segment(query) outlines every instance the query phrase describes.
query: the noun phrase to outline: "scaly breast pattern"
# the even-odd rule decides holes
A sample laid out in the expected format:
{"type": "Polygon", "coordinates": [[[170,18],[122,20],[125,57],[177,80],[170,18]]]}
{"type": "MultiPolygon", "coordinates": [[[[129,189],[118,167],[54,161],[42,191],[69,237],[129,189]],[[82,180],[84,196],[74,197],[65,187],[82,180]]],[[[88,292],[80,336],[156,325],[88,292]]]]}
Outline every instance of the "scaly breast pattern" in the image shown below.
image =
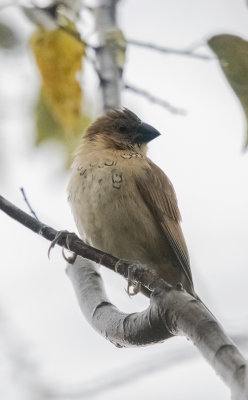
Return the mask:
{"type": "Polygon", "coordinates": [[[95,247],[111,254],[119,258],[133,259],[148,263],[165,257],[166,250],[163,236],[160,231],[149,210],[146,206],[137,189],[132,171],[142,167],[143,159],[131,159],[115,160],[78,165],[74,170],[69,187],[69,198],[77,227],[81,236],[95,247]]]}

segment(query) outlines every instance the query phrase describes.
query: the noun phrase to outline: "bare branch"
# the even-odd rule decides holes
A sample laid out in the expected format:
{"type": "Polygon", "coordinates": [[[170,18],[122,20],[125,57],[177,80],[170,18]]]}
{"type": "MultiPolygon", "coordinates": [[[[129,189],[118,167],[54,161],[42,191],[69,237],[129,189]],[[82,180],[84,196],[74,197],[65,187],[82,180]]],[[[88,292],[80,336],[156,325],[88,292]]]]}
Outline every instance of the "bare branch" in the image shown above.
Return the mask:
{"type": "MultiPolygon", "coordinates": [[[[100,264],[115,272],[118,264],[118,269],[121,268],[123,272],[118,272],[126,278],[128,277],[128,266],[133,265],[129,262],[120,260],[113,256],[103,252],[86,244],[74,233],[68,233],[59,237],[56,244],[69,250],[80,256],[100,264]]],[[[34,218],[14,205],[2,196],[0,194],[0,209],[8,215],[29,229],[50,241],[52,241],[58,236],[59,232],[51,227],[34,218]]]]}
{"type": "Polygon", "coordinates": [[[135,46],[145,48],[163,53],[181,56],[186,56],[203,60],[213,60],[214,58],[215,57],[203,54],[195,53],[190,49],[182,49],[184,50],[167,47],[159,46],[152,43],[146,42],[142,42],[135,40],[127,40],[127,43],[135,46]]]}
{"type": "Polygon", "coordinates": [[[155,96],[144,90],[133,86],[128,84],[125,84],[124,88],[144,97],[151,102],[159,105],[165,108],[170,112],[174,114],[183,115],[187,114],[186,113],[186,111],[182,109],[176,107],[172,105],[168,102],[162,99],[160,99],[155,96]]]}
{"type": "Polygon", "coordinates": [[[102,90],[103,108],[105,110],[112,108],[118,108],[120,105],[120,74],[112,52],[106,42],[106,35],[110,30],[117,29],[116,24],[116,10],[117,0],[106,0],[104,1],[100,1],[100,4],[94,9],[95,23],[99,37],[100,46],[96,48],[96,58],[98,66],[97,70],[101,85],[102,90]]]}
{"type": "MultiPolygon", "coordinates": [[[[92,309],[95,316],[99,310],[101,314],[106,311],[108,325],[104,331],[100,328],[103,335],[106,331],[105,337],[118,347],[148,344],[164,340],[172,336],[161,322],[159,315],[150,315],[150,311],[141,312],[138,320],[136,314],[129,315],[119,312],[109,301],[105,293],[100,275],[87,264],[89,267],[84,269],[86,276],[84,277],[86,284],[85,288],[80,287],[78,295],[84,292],[88,301],[84,303],[85,316],[89,321],[92,317],[92,309]],[[120,326],[120,331],[116,337],[116,325],[110,323],[110,309],[114,322],[116,315],[120,325],[126,326],[123,332],[120,326]]],[[[104,266],[119,273],[126,278],[128,277],[128,268],[132,267],[132,263],[119,259],[92,247],[86,244],[74,234],[69,234],[60,237],[57,244],[68,249],[81,256],[104,266]]],[[[44,224],[18,208],[1,196],[0,197],[0,209],[14,219],[41,236],[51,241],[58,235],[58,231],[44,224]]],[[[74,276],[68,267],[68,273],[72,281],[74,276]]],[[[144,275],[145,285],[149,287],[149,283],[144,275]]],[[[73,271],[79,270],[76,262],[73,271]]],[[[95,322],[97,330],[98,323],[96,318],[95,322]]],[[[81,281],[80,277],[77,278],[81,281]]]]}
{"type": "MultiPolygon", "coordinates": [[[[92,326],[102,335],[118,347],[129,346],[138,346],[158,342],[174,335],[184,335],[194,343],[205,358],[210,363],[217,373],[230,388],[234,400],[243,400],[248,399],[248,388],[247,365],[245,360],[237,348],[227,336],[217,321],[207,309],[197,300],[184,291],[173,288],[152,271],[143,265],[133,264],[115,258],[87,245],[73,234],[60,237],[58,244],[66,247],[77,254],[100,263],[126,277],[131,275],[132,281],[140,283],[152,291],[149,307],[144,311],[139,313],[125,314],[119,311],[114,305],[109,302],[104,290],[102,280],[96,269],[95,265],[88,260],[78,257],[73,265],[68,265],[67,272],[70,278],[77,296],[80,307],[83,313],[92,326]]],[[[0,209],[30,229],[48,239],[53,240],[57,233],[54,229],[43,224],[19,209],[0,196],[0,209]]]]}
{"type": "MultiPolygon", "coordinates": [[[[143,312],[128,314],[120,312],[109,300],[105,292],[102,279],[97,270],[97,265],[88,260],[78,257],[73,265],[68,264],[67,273],[72,283],[81,309],[85,317],[94,329],[117,347],[124,347],[141,346],[161,341],[173,336],[161,321],[158,313],[153,311],[153,305],[143,312]]],[[[122,264],[121,276],[126,268],[122,264]]]]}
{"type": "MultiPolygon", "coordinates": [[[[96,267],[87,260],[77,258],[76,264],[68,266],[68,274],[72,282],[81,310],[90,323],[99,333],[112,342],[114,337],[115,344],[117,336],[126,338],[135,323],[138,336],[143,337],[142,325],[148,315],[151,325],[160,318],[162,322],[161,330],[166,329],[174,335],[183,335],[190,339],[231,390],[234,400],[248,399],[248,381],[246,361],[231,340],[227,336],[217,321],[207,309],[198,301],[184,291],[174,289],[144,266],[138,265],[132,265],[132,275],[133,279],[147,286],[147,282],[150,282],[149,286],[153,291],[149,307],[141,313],[132,314],[123,319],[122,313],[118,310],[104,298],[98,297],[97,285],[102,282],[91,281],[92,274],[96,274],[96,267]]],[[[129,342],[129,345],[138,345],[133,342],[129,342]]],[[[148,343],[142,340],[143,344],[148,343]]]]}

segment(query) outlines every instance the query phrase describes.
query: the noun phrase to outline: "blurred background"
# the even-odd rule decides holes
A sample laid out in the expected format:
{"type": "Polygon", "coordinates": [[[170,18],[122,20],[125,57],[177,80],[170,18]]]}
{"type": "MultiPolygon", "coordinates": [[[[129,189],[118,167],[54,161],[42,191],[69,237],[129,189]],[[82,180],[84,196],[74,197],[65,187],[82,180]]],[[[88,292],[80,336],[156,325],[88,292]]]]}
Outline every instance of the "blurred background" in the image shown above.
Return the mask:
{"type": "MultiPolygon", "coordinates": [[[[120,0],[118,6],[118,24],[128,42],[123,77],[124,84],[139,88],[185,112],[175,113],[130,90],[122,90],[121,104],[133,110],[139,117],[159,130],[163,134],[149,145],[149,155],[169,176],[175,187],[183,219],[183,227],[190,254],[196,291],[221,322],[247,357],[248,351],[248,321],[247,300],[248,259],[247,250],[248,224],[248,165],[245,112],[222,71],[217,56],[207,45],[208,39],[219,34],[232,34],[248,41],[248,7],[245,0],[172,1],[166,0],[120,0]],[[207,56],[200,58],[179,54],[166,53],[128,44],[129,40],[152,43],[159,46],[179,50],[193,49],[195,53],[207,56]]],[[[65,264],[60,248],[54,248],[49,261],[47,255],[49,243],[0,212],[1,263],[0,274],[0,395],[2,400],[57,399],[148,399],[153,398],[186,399],[229,399],[229,392],[191,343],[184,338],[173,338],[163,343],[143,348],[118,349],[102,338],[89,326],[80,313],[71,285],[65,273],[65,264]]],[[[22,209],[28,210],[19,188],[23,187],[33,208],[41,220],[57,229],[76,230],[67,201],[66,188],[70,173],[68,167],[73,149],[78,141],[84,127],[101,112],[101,96],[98,78],[91,61],[91,50],[78,68],[77,81],[73,82],[78,101],[76,106],[83,110],[74,136],[61,136],[44,105],[44,84],[41,67],[36,53],[37,29],[26,9],[34,4],[0,0],[0,193],[22,209]]],[[[148,304],[141,294],[130,300],[124,291],[126,281],[101,267],[109,298],[123,311],[132,312],[144,309],[148,304]]],[[[95,43],[94,11],[86,9],[96,4],[89,0],[83,3],[77,2],[80,21],[76,28],[85,39],[95,43]]],[[[63,128],[75,122],[65,115],[63,128]]],[[[41,0],[35,4],[44,7],[49,4],[41,0]]],[[[244,47],[243,53],[247,58],[248,47],[244,47]]],[[[84,53],[84,47],[76,51],[84,53]]]]}

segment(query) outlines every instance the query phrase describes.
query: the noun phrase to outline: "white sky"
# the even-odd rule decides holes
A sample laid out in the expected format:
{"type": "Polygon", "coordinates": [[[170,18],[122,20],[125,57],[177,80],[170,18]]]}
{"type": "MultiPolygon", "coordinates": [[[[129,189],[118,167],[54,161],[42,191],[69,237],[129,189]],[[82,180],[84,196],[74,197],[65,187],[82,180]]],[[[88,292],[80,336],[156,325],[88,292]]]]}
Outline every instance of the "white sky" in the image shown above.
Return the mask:
{"type": "MultiPolygon", "coordinates": [[[[183,227],[190,253],[196,290],[222,322],[228,332],[248,333],[247,289],[248,183],[248,156],[242,150],[245,139],[245,119],[239,104],[225,80],[216,61],[205,61],[170,55],[166,56],[147,50],[129,47],[125,78],[128,83],[141,87],[179,107],[187,110],[187,116],[176,116],[138,96],[126,91],[123,95],[123,105],[129,107],[147,122],[159,129],[163,135],[150,144],[150,156],[169,176],[175,187],[183,217],[183,227]]],[[[25,346],[22,350],[29,359],[39,366],[38,372],[45,380],[63,388],[74,383],[86,388],[91,381],[96,385],[101,376],[118,376],[140,362],[142,366],[157,358],[163,366],[160,355],[164,356],[164,369],[153,373],[154,365],[144,378],[91,398],[105,400],[133,398],[140,399],[160,398],[187,399],[229,398],[226,388],[189,342],[182,338],[176,338],[152,347],[133,349],[116,349],[93,331],[80,314],[70,283],[64,272],[64,264],[59,249],[55,249],[49,262],[47,258],[48,243],[0,213],[1,262],[0,305],[13,325],[13,340],[7,328],[6,339],[0,339],[0,348],[6,351],[17,335],[25,346]],[[190,358],[180,361],[185,353],[190,358]]],[[[24,186],[29,198],[40,219],[58,229],[76,230],[65,198],[68,174],[63,173],[64,153],[54,144],[47,144],[38,149],[33,148],[34,122],[30,117],[38,89],[37,77],[31,53],[25,53],[15,58],[0,52],[0,181],[1,193],[14,203],[25,209],[18,187],[24,186]]],[[[185,48],[217,33],[234,33],[248,39],[248,9],[244,0],[187,0],[155,0],[121,0],[119,8],[120,24],[128,38],[151,42],[168,47],[185,48]]],[[[147,302],[142,296],[129,300],[124,291],[125,281],[108,271],[103,271],[109,295],[123,311],[132,311],[143,309],[147,302]]],[[[20,370],[14,374],[16,390],[10,387],[13,372],[7,373],[0,353],[0,370],[5,371],[6,385],[0,383],[0,399],[28,399],[23,389],[20,370]]],[[[1,14],[9,17],[26,32],[31,29],[13,8],[1,14]]],[[[205,45],[198,52],[212,54],[205,45]]]]}

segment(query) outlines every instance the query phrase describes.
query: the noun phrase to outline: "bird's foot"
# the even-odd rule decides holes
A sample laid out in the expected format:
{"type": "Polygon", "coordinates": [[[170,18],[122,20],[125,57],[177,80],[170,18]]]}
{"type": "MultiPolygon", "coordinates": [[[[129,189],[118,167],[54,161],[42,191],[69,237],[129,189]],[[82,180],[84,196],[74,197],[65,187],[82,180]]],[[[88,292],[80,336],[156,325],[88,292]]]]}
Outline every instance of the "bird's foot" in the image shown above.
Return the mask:
{"type": "Polygon", "coordinates": [[[50,258],[50,255],[51,251],[59,241],[63,238],[65,238],[66,247],[63,244],[62,251],[62,255],[65,260],[69,263],[72,264],[74,263],[77,256],[76,254],[72,252],[72,255],[68,257],[65,253],[65,248],[68,248],[66,249],[70,250],[69,241],[69,235],[73,235],[73,233],[71,233],[65,230],[61,230],[63,231],[58,231],[55,237],[51,243],[48,250],[48,258],[50,258]]]}

